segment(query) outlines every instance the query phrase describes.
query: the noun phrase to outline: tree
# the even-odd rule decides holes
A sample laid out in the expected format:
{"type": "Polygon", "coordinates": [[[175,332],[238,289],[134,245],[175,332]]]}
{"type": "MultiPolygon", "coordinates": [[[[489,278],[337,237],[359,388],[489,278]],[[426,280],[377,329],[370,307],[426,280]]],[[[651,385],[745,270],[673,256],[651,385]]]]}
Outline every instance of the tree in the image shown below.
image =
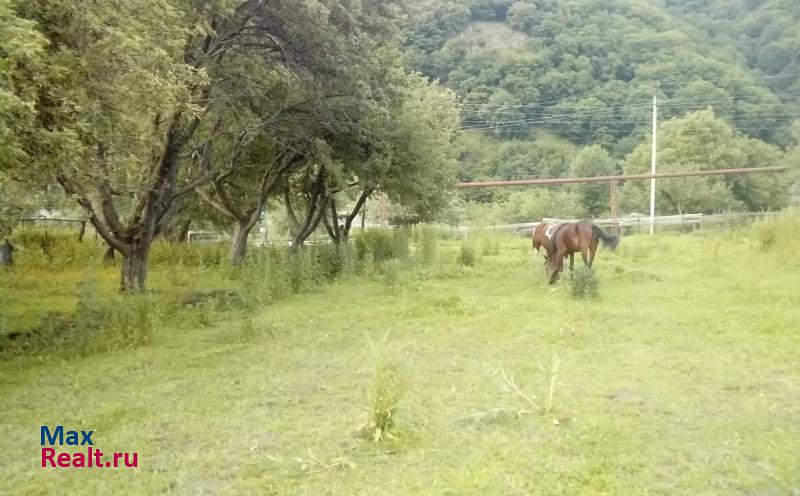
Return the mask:
{"type": "MultiPolygon", "coordinates": [[[[96,2],[79,8],[66,0],[55,2],[31,2],[20,7],[19,16],[36,22],[50,46],[44,63],[50,70],[40,83],[36,109],[39,146],[26,150],[42,173],[54,175],[67,193],[76,198],[103,239],[123,255],[121,289],[137,291],[145,287],[147,260],[152,241],[178,198],[190,193],[211,175],[202,175],[191,183],[179,185],[193,151],[188,148],[197,131],[207,125],[210,108],[225,95],[218,90],[229,74],[215,69],[237,55],[249,56],[270,67],[296,73],[335,73],[344,71],[338,53],[358,51],[357,19],[338,1],[266,2],[255,0],[220,0],[208,4],[174,0],[135,0],[131,2],[96,2]]],[[[386,8],[369,3],[368,8],[386,8]]]]}
{"type": "MultiPolygon", "coordinates": [[[[358,181],[357,187],[360,191],[356,207],[369,191],[379,190],[387,193],[390,200],[406,209],[419,221],[429,220],[450,202],[446,192],[455,184],[457,166],[458,150],[455,139],[458,127],[458,117],[452,94],[439,88],[419,75],[413,74],[402,78],[388,113],[384,114],[384,125],[377,127],[382,133],[375,137],[385,142],[372,157],[370,168],[356,167],[350,170],[358,181]]],[[[354,209],[347,217],[351,220],[358,211],[354,209]]],[[[346,223],[344,235],[346,239],[350,227],[346,223]]]]}
{"type": "MultiPolygon", "coordinates": [[[[724,121],[715,117],[711,110],[698,111],[681,118],[673,119],[663,124],[659,132],[658,168],[660,172],[684,170],[709,170],[763,165],[760,161],[768,157],[777,162],[783,155],[777,148],[738,134],[724,121]]],[[[730,176],[726,177],[703,177],[667,179],[658,181],[657,194],[657,205],[660,212],[688,213],[693,212],[711,212],[745,208],[756,209],[781,207],[787,203],[787,185],[784,179],[773,177],[730,176]]],[[[650,156],[650,145],[644,144],[636,148],[625,160],[625,173],[641,173],[649,170],[650,156]]],[[[646,205],[646,184],[633,182],[625,185],[626,204],[629,209],[644,210],[646,205]]]]}
{"type": "Polygon", "coordinates": [[[47,40],[37,31],[35,22],[15,16],[12,0],[0,0],[0,172],[20,171],[30,157],[26,152],[27,142],[35,123],[36,79],[33,75],[42,68],[41,63],[47,40]]]}
{"type": "Polygon", "coordinates": [[[282,190],[289,219],[293,227],[295,244],[300,245],[325,217],[319,212],[327,207],[336,208],[333,199],[336,168],[330,144],[352,141],[364,148],[372,140],[368,115],[383,105],[391,92],[385,88],[391,77],[385,74],[402,74],[399,64],[399,34],[392,23],[397,12],[384,10],[392,3],[377,2],[347,9],[356,24],[352,35],[358,37],[358,49],[342,49],[336,52],[335,70],[312,72],[277,70],[241,56],[218,70],[226,75],[218,90],[224,95],[237,95],[236,98],[222,98],[208,109],[214,124],[201,134],[220,137],[213,143],[206,141],[194,173],[210,175],[209,185],[197,188],[201,198],[235,222],[232,263],[240,264],[245,255],[248,235],[269,199],[282,190]]]}
{"type": "MultiPolygon", "coordinates": [[[[606,150],[598,145],[592,145],[581,150],[575,157],[571,173],[575,177],[587,177],[613,175],[617,173],[616,162],[611,158],[606,150]]],[[[609,211],[610,189],[609,183],[589,183],[576,185],[574,189],[579,196],[581,205],[587,214],[591,216],[597,216],[609,211]]]]}

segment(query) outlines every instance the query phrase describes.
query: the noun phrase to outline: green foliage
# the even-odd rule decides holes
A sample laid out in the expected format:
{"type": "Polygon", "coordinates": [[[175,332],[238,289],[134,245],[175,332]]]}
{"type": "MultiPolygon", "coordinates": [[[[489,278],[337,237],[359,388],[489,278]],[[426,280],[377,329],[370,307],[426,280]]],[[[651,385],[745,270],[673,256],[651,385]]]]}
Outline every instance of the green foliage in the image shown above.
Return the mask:
{"type": "Polygon", "coordinates": [[[374,366],[374,373],[369,391],[369,421],[367,427],[370,438],[375,442],[393,438],[393,431],[396,425],[396,419],[399,406],[405,392],[405,383],[400,364],[386,356],[378,360],[374,366]]]}
{"type": "MultiPolygon", "coordinates": [[[[716,117],[712,110],[693,112],[682,118],[673,119],[663,124],[660,131],[658,165],[660,171],[688,170],[704,170],[737,167],[747,167],[779,162],[782,155],[779,149],[755,140],[742,136],[723,120],[716,117]]],[[[657,208],[660,213],[709,213],[740,209],[761,210],[773,210],[783,208],[788,202],[788,178],[775,175],[762,174],[738,177],[734,176],[703,178],[672,179],[661,182],[657,192],[657,208]]],[[[645,211],[649,200],[648,186],[642,182],[631,182],[625,184],[625,204],[628,210],[645,211]]],[[[650,169],[650,144],[641,144],[625,160],[625,173],[640,173],[650,169]]]]}
{"type": "Polygon", "coordinates": [[[465,239],[461,243],[457,260],[460,265],[470,267],[475,265],[478,257],[478,251],[475,242],[470,239],[465,239]]]}
{"type": "Polygon", "coordinates": [[[780,235],[779,226],[774,222],[765,222],[755,227],[755,233],[761,248],[766,250],[772,248],[776,243],[780,235]]]}
{"type": "Polygon", "coordinates": [[[500,254],[501,243],[500,239],[498,235],[491,235],[487,236],[483,236],[479,238],[480,253],[484,256],[496,256],[500,254]]]}
{"type": "Polygon", "coordinates": [[[289,283],[292,293],[298,293],[310,290],[314,288],[322,275],[313,250],[301,248],[299,249],[293,249],[286,252],[286,260],[289,283]]]}
{"type": "Polygon", "coordinates": [[[752,227],[752,231],[761,249],[768,250],[775,248],[781,248],[787,256],[794,256],[791,252],[795,249],[797,244],[800,240],[800,210],[794,208],[785,212],[780,216],[757,222],[752,227]]]}
{"type": "Polygon", "coordinates": [[[309,247],[314,257],[315,264],[318,266],[319,275],[328,281],[334,280],[341,275],[345,263],[344,258],[346,255],[342,250],[340,246],[333,243],[329,244],[322,244],[309,247]]]}
{"type": "Polygon", "coordinates": [[[570,282],[570,293],[573,298],[581,300],[589,300],[597,298],[599,294],[599,282],[597,277],[592,269],[583,265],[579,265],[573,272],[570,282]]]}
{"type": "Polygon", "coordinates": [[[188,267],[192,267],[213,268],[227,265],[227,261],[229,247],[224,243],[193,244],[177,245],[160,241],[153,244],[150,254],[150,262],[152,266],[169,265],[188,267]]]}
{"type": "Polygon", "coordinates": [[[384,285],[390,288],[397,286],[400,276],[400,260],[389,260],[380,265],[380,271],[383,277],[383,281],[384,285]]]}
{"type": "MultiPolygon", "coordinates": [[[[470,22],[464,25],[462,10],[442,11],[425,1],[414,2],[417,18],[433,17],[449,31],[437,34],[437,42],[427,46],[416,42],[425,25],[410,25],[408,65],[438,79],[460,95],[464,146],[460,180],[501,179],[590,175],[620,172],[616,162],[638,147],[647,152],[653,82],[659,81],[660,121],[691,117],[693,112],[710,109],[729,131],[710,121],[694,120],[697,142],[707,141],[713,135],[711,150],[699,162],[682,156],[681,167],[739,167],[783,162],[782,149],[792,144],[791,127],[800,107],[792,96],[799,86],[798,50],[800,11],[785,0],[758,0],[751,7],[737,0],[645,2],[632,0],[558,2],[527,0],[505,3],[500,10],[464,0],[459,5],[470,8],[470,22]],[[598,147],[579,152],[553,148],[552,136],[574,145],[591,144],[598,147]],[[748,152],[734,157],[715,144],[727,140],[731,130],[737,142],[732,148],[748,152]],[[448,13],[459,22],[446,23],[448,13]]],[[[779,176],[753,175],[714,180],[670,181],[672,200],[661,194],[658,201],[669,211],[713,211],[722,209],[775,210],[785,205],[785,186],[779,176]]],[[[575,186],[587,215],[603,215],[608,208],[608,184],[575,186]]],[[[462,194],[469,201],[500,203],[507,198],[506,190],[469,190],[462,194]]],[[[640,211],[646,199],[634,185],[625,195],[627,209],[640,211]]],[[[659,142],[666,152],[683,148],[667,134],[659,142]]]]}
{"type": "Polygon", "coordinates": [[[427,224],[421,224],[414,227],[414,236],[417,247],[417,253],[423,265],[430,266],[436,262],[437,243],[439,235],[435,226],[427,224]]]}
{"type": "MultiPolygon", "coordinates": [[[[583,149],[575,156],[571,175],[575,177],[582,177],[605,176],[618,174],[616,161],[611,158],[606,150],[597,144],[583,149]]],[[[576,184],[574,188],[580,199],[584,212],[591,217],[598,217],[609,211],[610,183],[576,184]]]]}
{"type": "Polygon", "coordinates": [[[103,249],[101,244],[87,236],[82,243],[78,241],[78,228],[51,228],[17,227],[12,232],[8,239],[19,249],[15,254],[21,265],[56,270],[61,270],[69,268],[83,268],[96,259],[100,259],[103,249]]]}
{"type": "MultiPolygon", "coordinates": [[[[34,21],[21,18],[15,15],[16,2],[11,0],[0,0],[0,188],[2,184],[2,172],[22,165],[29,156],[25,149],[30,132],[35,129],[35,121],[36,79],[31,74],[40,69],[47,41],[37,29],[34,21]]],[[[0,207],[3,203],[4,195],[0,195],[0,207]]],[[[0,208],[0,219],[6,213],[0,208]]]]}
{"type": "Polygon", "coordinates": [[[407,258],[409,251],[409,234],[407,230],[403,229],[384,229],[376,228],[374,229],[368,229],[358,232],[355,237],[355,249],[357,259],[361,261],[365,260],[368,254],[374,262],[379,265],[388,260],[407,258]]]}

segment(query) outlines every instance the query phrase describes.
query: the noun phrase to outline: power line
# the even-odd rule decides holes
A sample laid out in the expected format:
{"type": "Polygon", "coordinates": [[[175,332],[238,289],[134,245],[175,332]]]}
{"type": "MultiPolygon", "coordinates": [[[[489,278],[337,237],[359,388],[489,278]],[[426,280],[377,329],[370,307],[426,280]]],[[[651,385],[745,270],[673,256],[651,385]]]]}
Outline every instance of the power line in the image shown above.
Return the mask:
{"type": "MultiPolygon", "coordinates": [[[[731,127],[732,131],[782,130],[787,127],[786,126],[771,126],[749,127],[731,127]]],[[[511,124],[509,125],[503,125],[483,127],[463,128],[460,130],[466,132],[479,131],[485,131],[489,130],[507,128],[522,125],[520,124],[511,124]]],[[[718,127],[693,127],[689,128],[681,128],[682,131],[697,131],[718,130],[718,127]]],[[[610,132],[619,131],[617,132],[628,131],[624,128],[611,128],[604,126],[594,130],[596,131],[603,130],[612,131],[610,132]]],[[[558,132],[573,133],[581,133],[589,130],[581,130],[565,129],[558,132]]],[[[642,122],[641,125],[647,124],[646,122],[642,122]]]]}
{"type": "Polygon", "coordinates": [[[684,84],[698,82],[721,82],[744,81],[751,81],[755,79],[768,79],[789,78],[800,77],[800,73],[792,73],[794,74],[776,75],[754,75],[744,78],[732,78],[710,79],[674,81],[663,80],[659,79],[659,82],[663,85],[669,85],[684,84]]]}
{"type": "MultiPolygon", "coordinates": [[[[705,98],[701,99],[678,99],[674,98],[668,99],[659,104],[660,108],[665,107],[684,107],[717,103],[728,103],[732,104],[740,102],[771,100],[782,97],[785,98],[795,98],[800,97],[800,93],[788,92],[786,93],[772,93],[763,96],[745,97],[730,96],[709,99],[705,98]]],[[[549,109],[581,111],[589,112],[594,111],[602,111],[614,109],[647,109],[650,103],[642,103],[640,104],[633,104],[617,105],[601,107],[573,107],[543,106],[544,108],[549,109]]],[[[493,113],[506,112],[511,109],[537,108],[541,106],[537,104],[522,104],[518,105],[505,105],[492,109],[467,110],[461,112],[472,113],[493,113]]],[[[776,104],[782,103],[777,100],[776,104]]]]}
{"type": "MultiPolygon", "coordinates": [[[[624,129],[648,123],[645,119],[637,121],[535,121],[523,120],[503,121],[491,123],[470,123],[462,125],[461,129],[489,129],[497,127],[516,126],[531,126],[546,127],[552,125],[556,127],[569,125],[574,126],[594,126],[612,129],[617,128],[624,129]]],[[[760,123],[767,124],[775,124],[774,128],[780,128],[799,120],[800,120],[800,114],[792,117],[779,118],[771,117],[758,117],[742,119],[718,119],[723,122],[732,125],[737,129],[741,129],[740,124],[760,123]]]]}

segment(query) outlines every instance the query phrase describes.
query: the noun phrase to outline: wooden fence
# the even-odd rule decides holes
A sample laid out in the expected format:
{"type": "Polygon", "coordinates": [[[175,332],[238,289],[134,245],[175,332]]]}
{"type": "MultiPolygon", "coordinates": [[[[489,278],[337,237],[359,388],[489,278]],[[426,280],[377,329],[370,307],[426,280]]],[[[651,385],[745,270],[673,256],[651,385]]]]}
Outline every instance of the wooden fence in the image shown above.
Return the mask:
{"type": "MultiPolygon", "coordinates": [[[[656,230],[677,230],[688,231],[707,226],[720,225],[736,225],[777,216],[781,212],[732,212],[720,214],[689,214],[655,217],[656,230]]],[[[592,219],[595,223],[609,230],[617,230],[625,234],[630,234],[649,231],[650,217],[643,215],[632,215],[615,219],[592,219]]],[[[482,227],[461,227],[453,228],[456,232],[465,235],[473,231],[495,231],[530,234],[540,222],[523,223],[482,227]]],[[[544,218],[541,222],[551,223],[570,222],[576,222],[580,219],[544,218]]]]}

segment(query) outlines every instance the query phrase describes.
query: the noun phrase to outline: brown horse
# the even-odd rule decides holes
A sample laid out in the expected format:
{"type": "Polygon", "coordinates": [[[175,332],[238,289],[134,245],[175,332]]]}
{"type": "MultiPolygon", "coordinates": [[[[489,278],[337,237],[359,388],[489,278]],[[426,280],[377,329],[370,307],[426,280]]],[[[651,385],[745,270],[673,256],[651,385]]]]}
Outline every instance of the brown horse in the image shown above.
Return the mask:
{"type": "Polygon", "coordinates": [[[604,230],[589,220],[582,220],[576,223],[567,223],[560,225],[553,229],[550,241],[552,249],[549,253],[548,259],[550,275],[549,284],[555,283],[563,269],[563,258],[569,254],[570,260],[570,272],[574,269],[574,253],[580,252],[585,265],[591,268],[599,241],[602,240],[604,245],[608,246],[611,250],[615,249],[619,241],[617,236],[607,234],[604,230]]]}
{"type": "Polygon", "coordinates": [[[551,239],[555,229],[557,229],[560,224],[553,224],[542,222],[538,223],[532,233],[532,247],[535,252],[539,252],[541,247],[545,249],[543,254],[545,263],[548,262],[554,251],[553,245],[551,239]]]}
{"type": "Polygon", "coordinates": [[[545,232],[549,224],[540,221],[532,232],[532,247],[535,252],[539,252],[540,248],[544,246],[545,250],[544,257],[546,262],[549,258],[552,249],[552,245],[546,236],[545,232]]]}

